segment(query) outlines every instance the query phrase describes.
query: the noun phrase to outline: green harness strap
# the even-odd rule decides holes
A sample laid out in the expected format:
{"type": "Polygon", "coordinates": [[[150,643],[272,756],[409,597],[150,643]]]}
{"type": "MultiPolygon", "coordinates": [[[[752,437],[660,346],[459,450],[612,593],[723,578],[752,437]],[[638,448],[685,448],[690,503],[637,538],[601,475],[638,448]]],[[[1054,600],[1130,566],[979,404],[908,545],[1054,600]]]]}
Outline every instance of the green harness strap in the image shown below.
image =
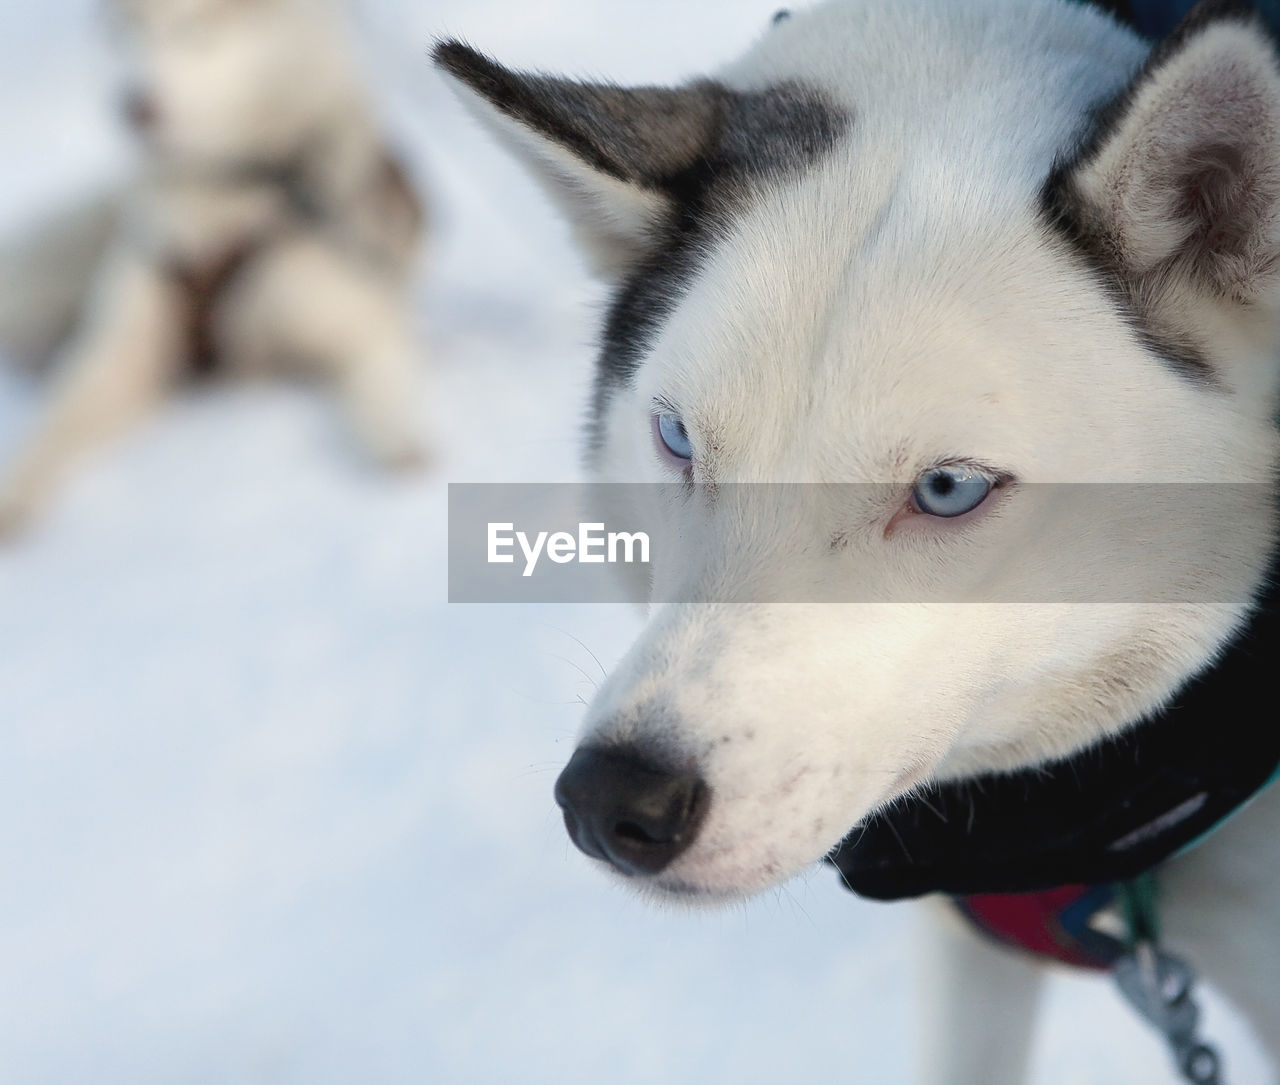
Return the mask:
{"type": "Polygon", "coordinates": [[[1143,943],[1154,945],[1159,943],[1160,935],[1158,908],[1158,883],[1154,871],[1147,871],[1132,879],[1119,884],[1119,888],[1128,934],[1128,943],[1131,950],[1143,943]]]}

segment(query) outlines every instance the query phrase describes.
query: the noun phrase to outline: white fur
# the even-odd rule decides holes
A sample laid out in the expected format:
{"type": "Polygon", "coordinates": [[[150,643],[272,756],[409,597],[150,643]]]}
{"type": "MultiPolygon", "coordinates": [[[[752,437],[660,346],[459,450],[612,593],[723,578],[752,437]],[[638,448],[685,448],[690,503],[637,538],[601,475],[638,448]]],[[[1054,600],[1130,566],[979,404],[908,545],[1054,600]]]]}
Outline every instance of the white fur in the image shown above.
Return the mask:
{"type": "MultiPolygon", "coordinates": [[[[677,749],[711,787],[712,804],[693,844],[647,884],[684,900],[725,899],[771,886],[817,862],[866,814],[924,781],[1038,764],[1116,733],[1161,704],[1216,653],[1249,613],[1276,530],[1256,488],[1228,489],[1212,519],[1181,519],[1177,505],[1133,510],[1082,505],[1079,518],[1055,514],[1032,483],[1271,483],[1277,468],[1276,220],[1280,205],[1280,78],[1269,46],[1242,24],[1214,26],[1142,91],[1114,140],[1099,148],[1079,193],[1149,280],[1145,302],[1210,357],[1219,386],[1198,385],[1156,357],[1074,251],[1045,225],[1037,201],[1057,155],[1070,151],[1088,111],[1128,85],[1147,47],[1093,8],[1058,1],[838,0],[784,22],[719,78],[743,91],[798,79],[846,109],[853,121],[837,149],[799,176],[778,181],[734,220],[646,352],[633,381],[608,399],[597,469],[605,481],[677,480],[654,446],[650,419],[657,400],[677,408],[695,442],[694,481],[881,483],[835,508],[805,497],[676,501],[646,511],[688,544],[658,561],[654,581],[663,598],[751,599],[750,603],[663,604],[588,709],[583,740],[677,749]],[[1247,149],[1257,185],[1251,251],[1227,285],[1176,259],[1187,235],[1163,167],[1183,149],[1230,137],[1247,149]],[[913,480],[930,467],[956,458],[992,466],[1019,480],[978,517],[959,524],[902,514],[913,480]],[[1130,602],[981,604],[901,599],[981,598],[992,588],[1032,601],[1097,580],[1130,602]],[[851,585],[894,604],[787,603],[799,586],[851,585]],[[1200,603],[1167,597],[1169,582],[1202,587],[1200,603]]],[[[1275,791],[1170,872],[1169,930],[1251,1015],[1264,1042],[1280,1057],[1280,966],[1271,950],[1280,897],[1275,791]]],[[[1035,989],[1019,962],[982,965],[964,941],[937,984],[959,999],[926,1078],[947,1085],[994,1085],[1022,1080],[1025,1045],[995,1038],[1035,989]],[[988,982],[1011,984],[986,1007],[967,999],[988,982]]],[[[537,167],[564,151],[536,131],[523,132],[537,167]]],[[[513,122],[482,106],[508,136],[513,122]]]]}
{"type": "Polygon", "coordinates": [[[317,0],[119,0],[109,6],[131,62],[130,94],[134,109],[145,111],[139,168],[123,191],[95,198],[86,208],[71,210],[0,257],[6,289],[0,312],[0,344],[14,354],[46,355],[62,342],[50,405],[14,464],[0,476],[0,535],[27,522],[62,473],[90,444],[116,433],[162,397],[184,366],[183,290],[172,269],[201,270],[246,245],[253,253],[219,296],[209,322],[221,365],[232,371],[253,372],[288,364],[335,384],[360,444],[381,463],[403,467],[421,458],[415,396],[418,348],[410,328],[405,297],[420,224],[415,200],[402,189],[388,194],[386,146],[372,116],[335,9],[317,0]],[[287,168],[318,215],[305,215],[270,172],[287,168]]]}

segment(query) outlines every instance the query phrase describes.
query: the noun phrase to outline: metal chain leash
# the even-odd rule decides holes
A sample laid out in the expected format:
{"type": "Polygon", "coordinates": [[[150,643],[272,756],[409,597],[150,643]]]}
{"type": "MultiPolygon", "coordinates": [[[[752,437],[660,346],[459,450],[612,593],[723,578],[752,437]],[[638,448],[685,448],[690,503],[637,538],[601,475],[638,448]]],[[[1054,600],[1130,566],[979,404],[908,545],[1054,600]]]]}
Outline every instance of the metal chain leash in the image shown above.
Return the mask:
{"type": "Polygon", "coordinates": [[[1120,887],[1130,931],[1130,949],[1112,965],[1113,975],[1122,994],[1144,1019],[1162,1033],[1170,1047],[1182,1077],[1195,1085],[1225,1085],[1218,1051],[1198,1037],[1200,1009],[1192,995],[1197,975],[1189,962],[1161,948],[1156,910],[1154,878],[1148,873],[1120,887]]]}

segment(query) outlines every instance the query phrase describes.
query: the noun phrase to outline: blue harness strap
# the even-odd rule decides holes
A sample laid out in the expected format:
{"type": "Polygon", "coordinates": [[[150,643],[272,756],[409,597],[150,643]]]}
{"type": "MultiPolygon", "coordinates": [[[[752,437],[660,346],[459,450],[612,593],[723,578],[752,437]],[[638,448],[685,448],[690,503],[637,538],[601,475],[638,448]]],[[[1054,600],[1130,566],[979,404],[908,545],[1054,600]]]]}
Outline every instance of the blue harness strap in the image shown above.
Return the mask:
{"type": "MultiPolygon", "coordinates": [[[[1158,39],[1165,37],[1175,26],[1196,4],[1196,0],[1109,0],[1099,5],[1110,10],[1123,20],[1130,23],[1140,33],[1147,38],[1158,39]]],[[[1280,30],[1280,0],[1256,0],[1246,6],[1254,8],[1274,30],[1280,30]]]]}

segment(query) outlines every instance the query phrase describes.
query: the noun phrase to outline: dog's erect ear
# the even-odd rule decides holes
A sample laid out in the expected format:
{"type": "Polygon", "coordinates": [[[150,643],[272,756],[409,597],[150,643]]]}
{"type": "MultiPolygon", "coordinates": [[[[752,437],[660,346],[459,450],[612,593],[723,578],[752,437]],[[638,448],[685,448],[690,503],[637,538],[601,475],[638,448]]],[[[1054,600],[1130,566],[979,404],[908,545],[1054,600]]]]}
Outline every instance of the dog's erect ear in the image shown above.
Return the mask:
{"type": "Polygon", "coordinates": [[[1205,0],[1155,49],[1127,92],[1102,116],[1095,136],[1074,160],[1056,169],[1045,192],[1050,206],[1086,246],[1117,276],[1151,294],[1168,285],[1191,283],[1196,290],[1246,303],[1274,298],[1280,287],[1280,73],[1272,41],[1257,15],[1235,3],[1205,0]]]}
{"type": "Polygon", "coordinates": [[[678,89],[647,87],[633,89],[513,72],[459,42],[443,42],[433,51],[436,64],[458,84],[466,101],[499,139],[522,159],[569,218],[596,270],[610,278],[623,272],[644,253],[656,229],[670,211],[680,176],[690,170],[716,141],[726,91],[715,83],[697,83],[678,89]]]}

